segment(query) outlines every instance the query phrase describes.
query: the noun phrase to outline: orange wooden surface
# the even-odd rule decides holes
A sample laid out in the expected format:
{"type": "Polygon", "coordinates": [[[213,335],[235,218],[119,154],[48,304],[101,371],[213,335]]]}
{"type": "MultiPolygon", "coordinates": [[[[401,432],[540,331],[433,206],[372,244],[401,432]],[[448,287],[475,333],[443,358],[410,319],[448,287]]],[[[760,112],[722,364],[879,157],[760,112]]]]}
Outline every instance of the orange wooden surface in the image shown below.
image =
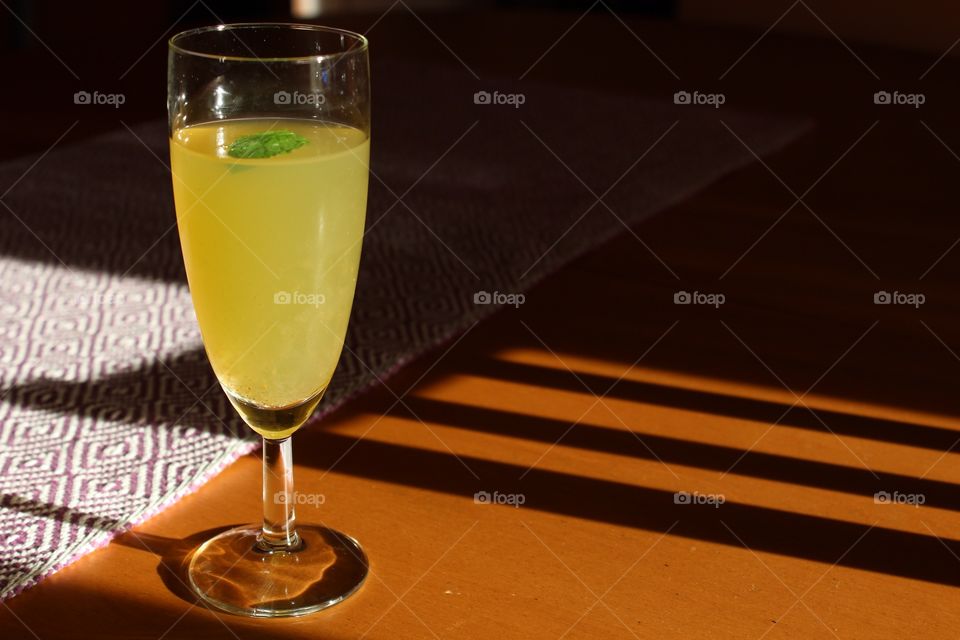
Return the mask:
{"type": "MultiPolygon", "coordinates": [[[[0,613],[3,638],[805,638],[954,637],[959,619],[956,602],[960,573],[960,516],[956,387],[960,371],[955,289],[960,253],[947,252],[960,232],[954,201],[959,163],[913,114],[875,119],[844,113],[767,162],[744,169],[576,262],[529,292],[522,308],[507,309],[294,440],[298,491],[324,495],[322,507],[302,506],[298,517],[331,525],[360,539],[372,560],[372,573],[361,593],[327,612],[294,620],[249,620],[212,612],[185,593],[180,565],[186,551],[215,530],[257,519],[260,461],[247,457],[167,511],[14,599],[0,613]],[[923,292],[927,301],[920,309],[872,304],[876,291],[923,292]],[[674,305],[677,290],[724,293],[721,308],[674,305]],[[477,491],[524,495],[520,507],[476,504],[477,491]],[[877,503],[875,491],[923,496],[923,507],[877,503]],[[674,503],[679,491],[723,498],[723,505],[674,503]],[[780,179],[799,195],[815,184],[800,206],[780,179]],[[638,237],[676,274],[676,278],[638,241],[638,237]]],[[[810,58],[848,62],[843,48],[822,52],[815,45],[810,58]]],[[[950,129],[925,112],[926,124],[952,146],[950,129]]],[[[585,29],[610,29],[613,22],[590,19],[585,29]]],[[[735,40],[718,39],[717,49],[736,51],[735,40]]],[[[913,59],[919,73],[933,60],[913,59]]]]}

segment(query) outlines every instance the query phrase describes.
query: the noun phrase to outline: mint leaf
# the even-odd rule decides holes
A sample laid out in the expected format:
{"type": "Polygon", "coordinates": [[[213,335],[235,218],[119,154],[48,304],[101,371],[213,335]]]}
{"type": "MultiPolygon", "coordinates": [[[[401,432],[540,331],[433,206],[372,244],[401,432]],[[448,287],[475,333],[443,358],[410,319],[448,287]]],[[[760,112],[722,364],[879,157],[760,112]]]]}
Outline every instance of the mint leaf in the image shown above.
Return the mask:
{"type": "Polygon", "coordinates": [[[266,158],[281,154],[290,152],[308,143],[307,139],[289,130],[272,130],[239,137],[229,146],[227,151],[229,156],[243,159],[266,158]]]}

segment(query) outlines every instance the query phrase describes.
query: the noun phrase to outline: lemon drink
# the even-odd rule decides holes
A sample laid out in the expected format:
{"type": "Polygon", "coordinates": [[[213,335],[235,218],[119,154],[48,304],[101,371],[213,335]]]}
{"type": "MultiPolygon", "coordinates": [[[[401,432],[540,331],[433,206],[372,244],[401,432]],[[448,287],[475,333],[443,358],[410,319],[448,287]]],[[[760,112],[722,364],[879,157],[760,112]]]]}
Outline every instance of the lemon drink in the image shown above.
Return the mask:
{"type": "Polygon", "coordinates": [[[298,428],[316,407],[332,376],[342,348],[355,289],[364,225],[368,180],[369,140],[364,132],[349,127],[306,120],[248,119],[218,121],[174,130],[171,142],[171,163],[178,227],[190,290],[208,357],[228,397],[250,426],[266,438],[285,438],[298,428]]]}

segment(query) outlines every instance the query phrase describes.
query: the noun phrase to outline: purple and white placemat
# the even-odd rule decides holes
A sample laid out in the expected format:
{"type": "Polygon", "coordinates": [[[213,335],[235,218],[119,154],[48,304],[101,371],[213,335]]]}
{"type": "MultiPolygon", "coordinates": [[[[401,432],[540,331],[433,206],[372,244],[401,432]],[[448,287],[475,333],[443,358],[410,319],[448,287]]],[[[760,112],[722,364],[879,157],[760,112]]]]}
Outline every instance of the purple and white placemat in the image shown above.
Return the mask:
{"type": "MultiPolygon", "coordinates": [[[[52,151],[47,156],[0,164],[0,191],[10,189],[0,209],[0,599],[12,596],[180,499],[258,444],[231,409],[207,366],[183,274],[172,209],[164,124],[151,123],[52,151]]],[[[377,80],[368,230],[348,346],[323,406],[324,413],[497,308],[474,302],[476,292],[521,292],[570,260],[754,158],[719,121],[720,116],[758,154],[775,150],[802,132],[798,122],[672,105],[666,100],[643,100],[538,86],[478,83],[464,74],[397,67],[374,74],[377,80]],[[523,106],[475,104],[474,93],[484,90],[525,93],[523,106]],[[614,184],[601,206],[596,198],[614,184]]]]}

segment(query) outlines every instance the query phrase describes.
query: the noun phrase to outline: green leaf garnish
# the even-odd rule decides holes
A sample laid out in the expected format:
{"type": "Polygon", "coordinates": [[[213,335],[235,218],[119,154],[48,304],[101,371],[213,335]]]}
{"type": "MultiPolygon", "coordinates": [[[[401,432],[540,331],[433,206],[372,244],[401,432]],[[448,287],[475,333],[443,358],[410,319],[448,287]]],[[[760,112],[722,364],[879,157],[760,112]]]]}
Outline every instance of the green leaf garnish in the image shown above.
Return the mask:
{"type": "Polygon", "coordinates": [[[236,139],[228,148],[227,152],[230,157],[245,159],[267,158],[292,151],[308,143],[307,139],[289,130],[271,130],[265,132],[242,136],[236,139]]]}

